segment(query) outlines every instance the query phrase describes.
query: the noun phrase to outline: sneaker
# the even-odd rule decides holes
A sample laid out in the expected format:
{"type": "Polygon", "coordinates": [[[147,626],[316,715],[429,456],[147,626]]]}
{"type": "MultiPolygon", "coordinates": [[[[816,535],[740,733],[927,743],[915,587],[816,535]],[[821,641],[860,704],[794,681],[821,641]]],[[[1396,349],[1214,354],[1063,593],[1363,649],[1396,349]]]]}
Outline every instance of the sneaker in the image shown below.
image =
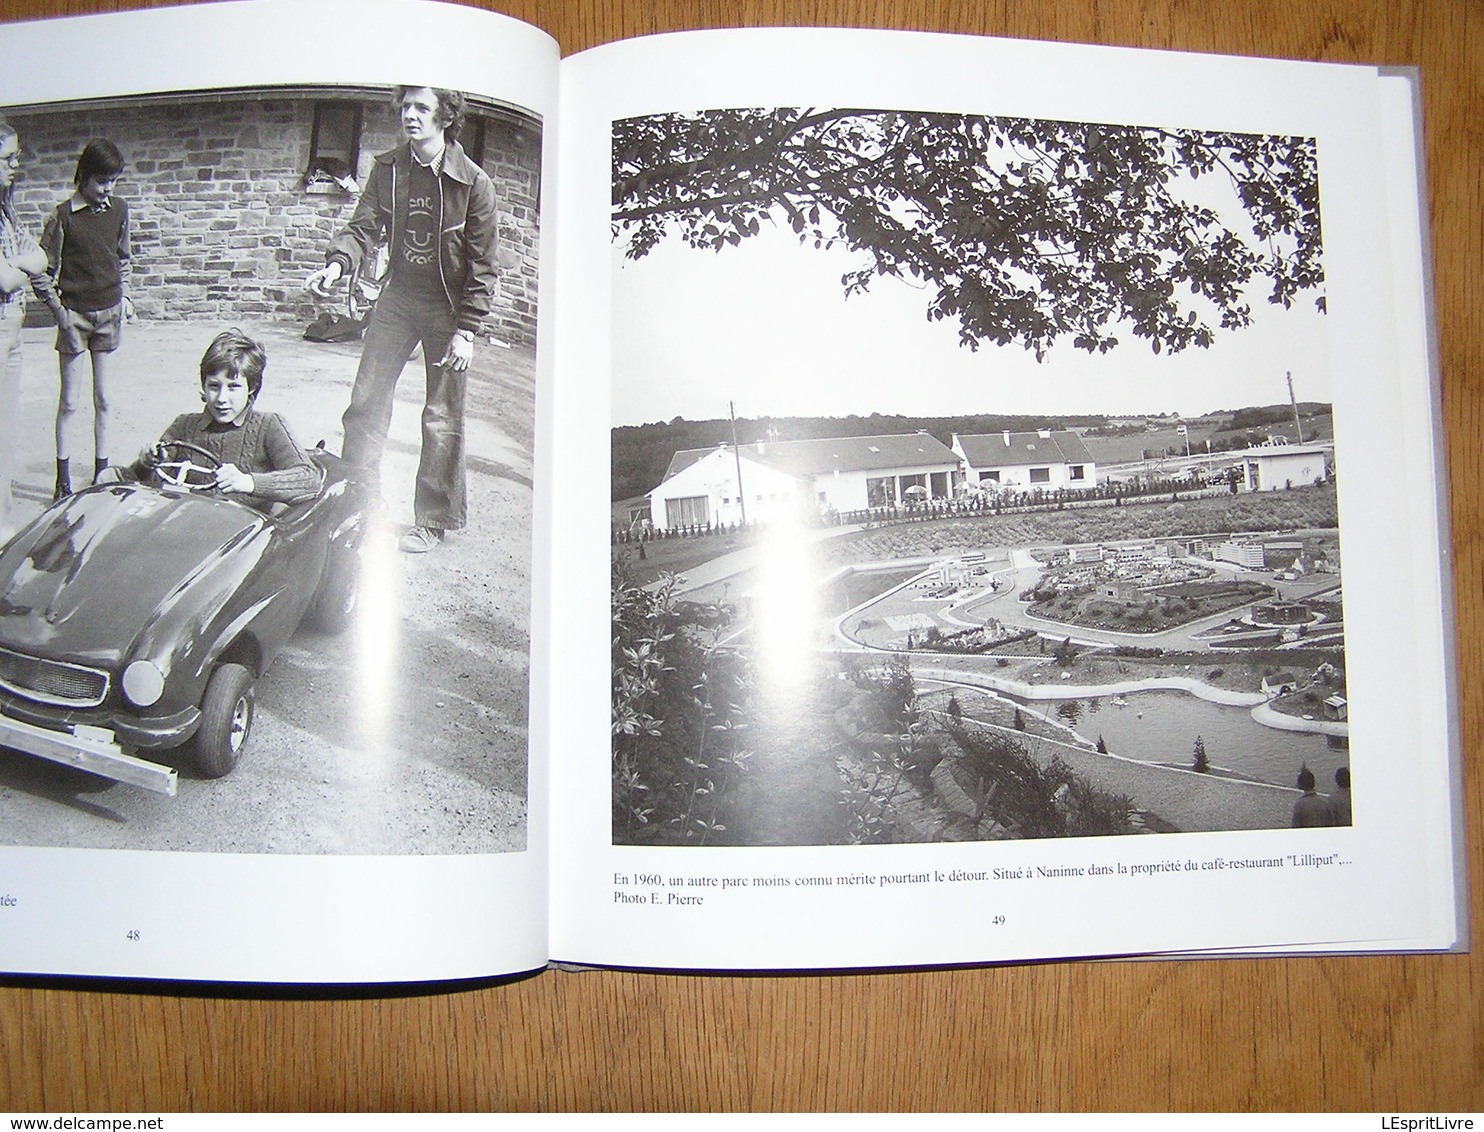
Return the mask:
{"type": "Polygon", "coordinates": [[[437,547],[445,535],[442,529],[420,525],[412,528],[403,535],[399,541],[399,549],[406,553],[425,553],[437,547]]]}

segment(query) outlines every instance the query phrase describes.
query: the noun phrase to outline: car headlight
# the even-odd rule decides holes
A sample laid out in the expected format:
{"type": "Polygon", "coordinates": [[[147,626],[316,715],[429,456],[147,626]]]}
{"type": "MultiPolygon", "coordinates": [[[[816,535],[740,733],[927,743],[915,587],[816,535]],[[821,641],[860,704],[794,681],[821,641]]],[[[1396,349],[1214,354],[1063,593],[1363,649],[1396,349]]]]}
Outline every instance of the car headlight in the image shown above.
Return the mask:
{"type": "Polygon", "coordinates": [[[140,707],[148,707],[156,703],[162,696],[165,686],[165,678],[163,672],[152,661],[141,660],[130,663],[125,669],[122,676],[122,687],[125,697],[134,705],[140,707]]]}

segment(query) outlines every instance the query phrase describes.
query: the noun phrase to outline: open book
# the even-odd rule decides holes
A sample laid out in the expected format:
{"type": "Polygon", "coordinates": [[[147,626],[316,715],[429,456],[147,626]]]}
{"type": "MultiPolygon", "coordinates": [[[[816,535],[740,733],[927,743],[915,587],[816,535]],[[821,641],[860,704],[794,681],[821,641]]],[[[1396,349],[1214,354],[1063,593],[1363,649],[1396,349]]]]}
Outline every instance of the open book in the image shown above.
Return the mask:
{"type": "Polygon", "coordinates": [[[316,499],[257,510],[187,483],[106,483],[51,501],[57,334],[39,302],[19,332],[14,533],[0,556],[0,831],[0,971],[243,982],[433,982],[572,964],[691,969],[861,968],[1120,955],[1457,949],[1467,946],[1444,458],[1431,344],[1414,77],[1349,67],[903,33],[752,29],[624,41],[568,57],[538,29],[470,8],[400,0],[306,6],[267,0],[10,25],[0,108],[15,130],[14,227],[38,236],[90,138],[108,136],[126,161],[113,193],[129,208],[131,321],[111,358],[110,459],[125,463],[198,402],[198,358],[232,325],[264,344],[269,360],[258,407],[283,419],[322,477],[316,499]],[[342,452],[358,371],[418,288],[434,323],[398,384],[384,452],[342,452]],[[459,382],[468,522],[427,518],[424,481],[446,380],[459,382]],[[495,200],[477,219],[418,227],[418,190],[465,164],[495,200]],[[462,304],[471,256],[493,264],[495,283],[471,318],[462,304]],[[416,120],[427,110],[443,150],[422,173],[416,120]],[[181,686],[168,745],[160,712],[181,686]]]}

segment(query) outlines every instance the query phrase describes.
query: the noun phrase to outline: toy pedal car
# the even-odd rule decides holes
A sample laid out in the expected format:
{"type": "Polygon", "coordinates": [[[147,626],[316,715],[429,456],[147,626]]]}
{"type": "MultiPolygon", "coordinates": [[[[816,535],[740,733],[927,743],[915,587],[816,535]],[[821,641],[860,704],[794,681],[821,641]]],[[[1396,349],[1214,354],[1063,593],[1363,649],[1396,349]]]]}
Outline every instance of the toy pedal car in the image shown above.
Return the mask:
{"type": "Polygon", "coordinates": [[[177,792],[177,769],[140,756],[187,746],[201,775],[223,777],[237,765],[254,723],[254,684],[303,621],[334,632],[348,624],[357,593],[366,492],[346,475],[344,463],[321,447],[310,452],[324,482],[314,499],[265,511],[210,489],[216,458],[194,446],[172,441],[157,457],[153,483],[116,483],[91,487],[54,504],[0,548],[0,746],[167,795],[177,792]]]}

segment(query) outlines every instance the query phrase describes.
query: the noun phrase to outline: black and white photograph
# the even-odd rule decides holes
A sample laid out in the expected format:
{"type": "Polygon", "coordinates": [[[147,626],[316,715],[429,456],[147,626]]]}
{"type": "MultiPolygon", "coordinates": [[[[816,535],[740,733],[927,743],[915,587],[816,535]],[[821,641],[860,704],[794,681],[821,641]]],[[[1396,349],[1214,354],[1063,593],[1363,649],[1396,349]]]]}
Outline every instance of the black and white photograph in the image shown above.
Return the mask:
{"type": "Polygon", "coordinates": [[[1167,126],[826,107],[785,107],[666,113],[612,123],[613,386],[611,412],[612,840],[615,845],[757,846],[964,842],[1350,825],[1351,778],[1336,450],[1316,139],[1167,126]]]}
{"type": "Polygon", "coordinates": [[[0,238],[5,264],[0,344],[0,845],[271,854],[431,855],[521,852],[527,847],[533,468],[542,119],[526,109],[474,92],[388,82],[384,85],[230,88],[0,107],[0,238]]]}

